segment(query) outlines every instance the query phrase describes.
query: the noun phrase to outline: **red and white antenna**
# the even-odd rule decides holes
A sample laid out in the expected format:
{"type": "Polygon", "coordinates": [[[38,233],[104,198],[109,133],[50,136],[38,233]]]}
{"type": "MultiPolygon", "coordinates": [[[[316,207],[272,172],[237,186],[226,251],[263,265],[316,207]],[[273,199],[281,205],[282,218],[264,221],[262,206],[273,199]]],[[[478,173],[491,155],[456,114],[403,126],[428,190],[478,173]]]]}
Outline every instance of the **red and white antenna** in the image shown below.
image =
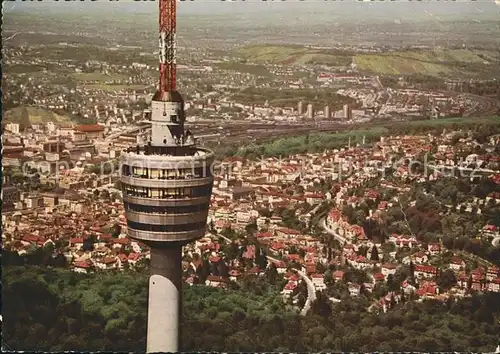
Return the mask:
{"type": "Polygon", "coordinates": [[[172,92],[176,90],[176,0],[159,0],[159,62],[160,64],[159,68],[160,72],[159,89],[161,96],[168,92],[172,92]]]}

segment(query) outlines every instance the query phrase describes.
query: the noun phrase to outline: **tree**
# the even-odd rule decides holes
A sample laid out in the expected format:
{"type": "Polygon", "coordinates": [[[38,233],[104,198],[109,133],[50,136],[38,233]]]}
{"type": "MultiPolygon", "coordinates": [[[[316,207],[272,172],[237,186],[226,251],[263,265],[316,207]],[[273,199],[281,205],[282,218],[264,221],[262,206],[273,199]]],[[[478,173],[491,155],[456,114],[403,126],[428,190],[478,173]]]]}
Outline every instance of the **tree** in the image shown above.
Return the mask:
{"type": "Polygon", "coordinates": [[[374,245],[372,248],[371,253],[370,260],[379,262],[379,257],[377,247],[374,245]]]}
{"type": "Polygon", "coordinates": [[[209,261],[205,258],[202,260],[202,264],[196,269],[196,273],[200,283],[204,284],[207,278],[211,273],[210,265],[209,261]]]}
{"type": "Polygon", "coordinates": [[[367,255],[368,247],[367,247],[363,245],[358,248],[357,254],[361,256],[366,257],[367,255]]]}
{"type": "Polygon", "coordinates": [[[387,277],[387,286],[389,291],[396,291],[397,288],[399,288],[399,284],[397,284],[395,280],[393,275],[391,274],[390,273],[387,277]]]}
{"type": "Polygon", "coordinates": [[[106,189],[102,189],[100,193],[100,198],[105,200],[109,200],[110,198],[110,194],[108,190],[106,189]]]}
{"type": "Polygon", "coordinates": [[[402,304],[403,302],[403,305],[406,301],[406,296],[404,291],[403,288],[400,288],[400,300],[402,304]]]}
{"type": "Polygon", "coordinates": [[[448,269],[443,272],[440,272],[439,276],[437,280],[437,285],[445,291],[450,289],[452,287],[457,284],[457,280],[455,274],[452,270],[448,269]]]}
{"type": "Polygon", "coordinates": [[[229,276],[229,268],[224,260],[221,260],[221,261],[217,263],[217,272],[221,277],[228,278],[229,276]]]}
{"type": "Polygon", "coordinates": [[[305,296],[302,292],[298,294],[297,305],[299,308],[303,308],[306,302],[307,298],[307,296],[305,296]]]}
{"type": "Polygon", "coordinates": [[[55,249],[55,247],[53,243],[51,242],[47,242],[43,247],[44,251],[49,255],[52,255],[55,249]]]}
{"type": "Polygon", "coordinates": [[[415,267],[413,262],[411,259],[409,265],[410,276],[413,278],[414,278],[415,267]]]}
{"type": "Polygon", "coordinates": [[[273,264],[275,263],[270,263],[269,267],[266,269],[265,274],[266,277],[269,283],[275,285],[278,279],[278,273],[275,265],[273,264]]]}
{"type": "Polygon", "coordinates": [[[467,281],[467,290],[471,290],[472,286],[472,275],[469,275],[469,277],[467,281]]]}
{"type": "Polygon", "coordinates": [[[381,283],[376,283],[373,289],[373,293],[375,297],[375,298],[379,299],[384,296],[388,293],[388,290],[385,284],[381,283]]]}
{"type": "Polygon", "coordinates": [[[393,292],[390,297],[390,308],[391,310],[395,308],[396,304],[396,302],[395,297],[393,292]]]}
{"type": "Polygon", "coordinates": [[[83,244],[82,249],[85,251],[93,251],[94,249],[94,243],[96,242],[96,238],[95,235],[91,235],[83,240],[83,244]]]}
{"type": "Polygon", "coordinates": [[[209,231],[213,234],[217,234],[217,232],[215,228],[215,224],[213,220],[210,220],[209,227],[209,231]]]}
{"type": "Polygon", "coordinates": [[[117,200],[122,201],[122,198],[120,193],[118,192],[114,192],[111,195],[112,202],[113,201],[117,200]]]}
{"type": "Polygon", "coordinates": [[[461,236],[459,237],[454,239],[454,247],[452,247],[459,250],[463,250],[467,245],[470,242],[469,237],[465,236],[461,236]]]}
{"type": "Polygon", "coordinates": [[[253,221],[245,226],[245,230],[248,234],[252,235],[258,231],[258,229],[257,225],[255,221],[253,221]]]}
{"type": "MultiPolygon", "coordinates": [[[[339,303],[329,304],[326,294],[320,294],[306,317],[294,313],[277,292],[264,287],[267,280],[257,277],[249,277],[248,287],[228,291],[199,285],[183,286],[183,324],[189,327],[189,333],[183,331],[180,352],[197,352],[209,350],[263,352],[269,349],[297,352],[382,350],[393,351],[410,351],[416,348],[423,351],[468,351],[487,352],[498,339],[500,325],[496,319],[500,316],[499,294],[491,292],[458,299],[444,304],[438,301],[408,302],[401,306],[395,306],[387,315],[366,312],[369,300],[362,298],[345,298],[339,303]]],[[[2,268],[3,340],[12,350],[29,350],[56,351],[84,349],[90,351],[143,351],[146,346],[148,287],[149,274],[131,271],[79,274],[69,270],[60,269],[56,270],[44,267],[9,266],[4,263],[2,268]]],[[[301,294],[299,305],[303,306],[306,290],[303,281],[295,295],[301,294]]]]}
{"type": "Polygon", "coordinates": [[[263,217],[270,218],[272,215],[271,211],[267,208],[260,208],[259,210],[258,208],[259,215],[263,217]]]}
{"type": "Polygon", "coordinates": [[[357,210],[355,214],[356,224],[362,226],[364,223],[366,219],[367,215],[364,210],[357,210]]]}
{"type": "Polygon", "coordinates": [[[255,262],[257,266],[261,269],[265,270],[267,267],[267,260],[265,256],[262,252],[261,248],[258,246],[256,246],[256,253],[255,262]]]}
{"type": "Polygon", "coordinates": [[[121,233],[121,228],[120,224],[116,223],[115,223],[112,228],[111,230],[112,232],[112,237],[117,238],[121,233]]]}
{"type": "Polygon", "coordinates": [[[448,235],[444,236],[442,241],[444,246],[448,249],[452,249],[454,244],[454,237],[450,236],[451,235],[448,235]]]}
{"type": "Polygon", "coordinates": [[[227,244],[223,246],[223,252],[229,260],[233,260],[237,258],[239,253],[239,248],[236,242],[232,241],[228,246],[227,244]]]}
{"type": "Polygon", "coordinates": [[[326,318],[330,316],[332,312],[332,310],[331,305],[329,300],[323,292],[316,292],[316,299],[311,305],[311,312],[324,318],[326,318]]]}

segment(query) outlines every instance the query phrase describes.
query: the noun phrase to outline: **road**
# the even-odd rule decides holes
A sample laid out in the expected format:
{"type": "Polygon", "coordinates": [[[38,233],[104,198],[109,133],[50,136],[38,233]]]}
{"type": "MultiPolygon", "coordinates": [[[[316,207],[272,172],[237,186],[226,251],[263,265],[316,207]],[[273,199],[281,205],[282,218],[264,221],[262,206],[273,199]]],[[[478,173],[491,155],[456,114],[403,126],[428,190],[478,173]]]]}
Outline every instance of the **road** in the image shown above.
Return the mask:
{"type": "MultiPolygon", "coordinates": [[[[308,297],[305,304],[301,311],[301,315],[305,316],[309,310],[312,304],[316,299],[316,294],[313,282],[312,281],[305,273],[299,270],[297,272],[301,278],[305,281],[308,291],[308,297]]],[[[278,259],[271,256],[265,255],[266,259],[270,261],[278,263],[282,261],[278,259]]],[[[219,234],[217,236],[218,236],[223,239],[230,244],[231,240],[219,234]]]]}
{"type": "Polygon", "coordinates": [[[445,165],[436,165],[428,164],[427,166],[430,168],[439,172],[447,170],[458,170],[461,172],[470,172],[476,174],[493,175],[497,173],[497,171],[491,169],[475,168],[460,167],[445,165]]]}
{"type": "Polygon", "coordinates": [[[499,247],[500,245],[500,236],[497,237],[492,240],[492,245],[495,247],[499,247]]]}
{"type": "MultiPolygon", "coordinates": [[[[300,313],[303,316],[305,316],[309,310],[312,304],[316,299],[316,294],[313,282],[312,281],[305,273],[301,271],[297,271],[297,272],[302,279],[306,282],[306,284],[308,291],[308,297],[305,304],[300,313]]],[[[281,261],[273,257],[269,256],[266,255],[266,258],[271,261],[276,262],[281,262],[281,261]]]]}
{"type": "Polygon", "coordinates": [[[380,91],[383,91],[384,89],[384,87],[379,78],[379,76],[376,76],[377,85],[380,91]]]}
{"type": "Polygon", "coordinates": [[[489,267],[493,266],[493,263],[480,257],[465,251],[457,251],[458,254],[472,261],[476,261],[480,264],[484,266],[488,266],[489,267]]]}
{"type": "Polygon", "coordinates": [[[309,310],[312,304],[316,299],[316,295],[315,290],[313,283],[309,277],[303,272],[301,271],[297,271],[297,272],[306,283],[306,284],[308,291],[308,297],[300,313],[303,316],[305,316],[309,310]]]}
{"type": "Polygon", "coordinates": [[[138,132],[143,129],[146,129],[143,127],[135,127],[119,132],[108,135],[104,140],[107,142],[111,141],[118,138],[119,136],[127,134],[131,134],[137,132],[138,132]]]}
{"type": "Polygon", "coordinates": [[[217,234],[217,236],[218,236],[224,240],[228,243],[230,244],[232,241],[228,238],[220,234],[217,234]]]}
{"type": "Polygon", "coordinates": [[[325,218],[322,218],[319,222],[321,227],[327,232],[332,235],[333,235],[335,239],[342,243],[346,243],[348,242],[347,239],[341,236],[333,230],[326,225],[325,218]]]}

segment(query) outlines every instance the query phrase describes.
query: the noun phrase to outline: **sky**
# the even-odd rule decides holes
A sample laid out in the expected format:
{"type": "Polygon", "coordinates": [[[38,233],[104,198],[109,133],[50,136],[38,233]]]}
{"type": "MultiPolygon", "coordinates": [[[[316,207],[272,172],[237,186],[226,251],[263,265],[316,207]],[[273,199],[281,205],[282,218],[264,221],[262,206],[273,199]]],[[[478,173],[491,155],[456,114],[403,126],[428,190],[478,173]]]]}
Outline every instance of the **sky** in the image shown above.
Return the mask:
{"type": "MultiPolygon", "coordinates": [[[[426,9],[437,15],[478,15],[486,13],[498,15],[500,7],[495,5],[494,0],[456,0],[456,2],[431,0],[424,0],[420,3],[414,1],[410,3],[405,0],[398,0],[394,2],[387,2],[361,3],[354,0],[333,1],[317,0],[305,0],[300,2],[296,0],[279,1],[245,0],[230,1],[214,0],[187,0],[178,3],[178,15],[217,15],[255,13],[270,13],[299,12],[307,13],[342,12],[358,11],[372,13],[374,17],[388,15],[411,16],[413,12],[422,12],[426,9]]],[[[156,10],[158,5],[156,1],[143,1],[125,0],[113,1],[105,0],[65,1],[45,0],[38,2],[25,1],[3,2],[4,12],[36,12],[43,13],[66,12],[82,12],[107,11],[129,13],[149,13],[156,10]]]]}

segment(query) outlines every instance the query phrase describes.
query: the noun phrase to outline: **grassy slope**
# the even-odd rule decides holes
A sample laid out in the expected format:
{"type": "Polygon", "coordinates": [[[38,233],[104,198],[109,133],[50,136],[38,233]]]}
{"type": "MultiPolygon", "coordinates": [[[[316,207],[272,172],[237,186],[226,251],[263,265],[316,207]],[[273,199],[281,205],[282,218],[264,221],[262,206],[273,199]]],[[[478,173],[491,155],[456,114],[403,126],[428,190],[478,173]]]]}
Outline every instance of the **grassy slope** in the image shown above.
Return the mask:
{"type": "Polygon", "coordinates": [[[114,92],[122,90],[144,90],[146,87],[146,85],[135,84],[125,85],[123,84],[115,85],[100,83],[98,84],[84,84],[84,86],[88,89],[92,89],[101,90],[109,92],[114,92]]]}
{"type": "Polygon", "coordinates": [[[486,69],[495,63],[498,59],[493,52],[462,50],[440,50],[426,51],[404,52],[396,52],[384,54],[359,54],[355,56],[355,61],[359,69],[384,74],[414,74],[419,73],[433,76],[446,75],[453,75],[471,72],[464,68],[460,65],[469,64],[484,65],[486,69]],[[485,60],[478,55],[481,55],[490,59],[490,64],[484,64],[485,60]]]}
{"type": "Polygon", "coordinates": [[[465,117],[449,118],[433,120],[425,120],[387,123],[376,126],[360,126],[349,128],[349,130],[326,132],[313,132],[308,135],[308,143],[306,143],[306,135],[302,134],[294,136],[288,136],[270,139],[270,140],[259,144],[243,145],[238,146],[237,155],[258,157],[259,156],[286,156],[298,153],[313,152],[318,152],[328,149],[333,149],[344,147],[350,137],[352,143],[357,143],[361,141],[364,135],[370,142],[381,137],[394,134],[398,135],[411,134],[426,134],[431,131],[440,130],[447,128],[458,130],[472,125],[497,126],[500,116],[493,116],[491,117],[485,117],[471,118],[465,117]]]}
{"type": "Polygon", "coordinates": [[[103,82],[113,80],[121,80],[125,79],[125,76],[120,74],[111,74],[107,75],[102,73],[96,72],[92,72],[94,73],[72,73],[71,76],[76,80],[85,82],[86,81],[101,81],[103,82]]]}
{"type": "Polygon", "coordinates": [[[234,71],[242,73],[246,73],[258,76],[269,77],[270,73],[264,66],[260,65],[252,65],[234,62],[224,62],[216,64],[217,67],[223,70],[234,71]]]}
{"type": "Polygon", "coordinates": [[[89,89],[98,89],[111,92],[115,92],[121,90],[137,90],[144,89],[146,85],[134,84],[109,84],[105,82],[114,80],[117,81],[126,79],[125,75],[116,73],[108,74],[97,72],[91,73],[71,73],[70,76],[78,82],[78,84],[83,86],[89,89]]]}
{"type": "MultiPolygon", "coordinates": [[[[390,74],[394,75],[407,74],[424,74],[432,76],[468,74],[473,74],[473,70],[462,67],[466,65],[473,65],[482,66],[486,70],[494,70],[500,59],[497,53],[477,50],[456,49],[458,50],[444,50],[397,52],[378,54],[354,54],[354,61],[360,70],[381,74],[390,74]]],[[[258,62],[267,61],[279,64],[307,64],[346,65],[351,62],[352,56],[348,53],[342,53],[296,46],[260,45],[253,45],[237,49],[235,54],[246,59],[258,62]]]]}
{"type": "Polygon", "coordinates": [[[51,121],[57,124],[67,123],[72,122],[68,116],[59,115],[50,111],[41,108],[33,107],[16,107],[4,113],[4,120],[7,122],[17,123],[25,125],[32,124],[37,124],[51,122],[51,121]],[[25,121],[26,116],[22,111],[27,110],[29,122],[25,121]]]}
{"type": "Polygon", "coordinates": [[[236,55],[258,62],[268,61],[279,64],[305,64],[322,63],[332,65],[344,66],[349,64],[351,61],[351,56],[347,55],[338,55],[326,50],[315,49],[311,49],[299,46],[289,45],[253,45],[236,49],[236,55]]]}

